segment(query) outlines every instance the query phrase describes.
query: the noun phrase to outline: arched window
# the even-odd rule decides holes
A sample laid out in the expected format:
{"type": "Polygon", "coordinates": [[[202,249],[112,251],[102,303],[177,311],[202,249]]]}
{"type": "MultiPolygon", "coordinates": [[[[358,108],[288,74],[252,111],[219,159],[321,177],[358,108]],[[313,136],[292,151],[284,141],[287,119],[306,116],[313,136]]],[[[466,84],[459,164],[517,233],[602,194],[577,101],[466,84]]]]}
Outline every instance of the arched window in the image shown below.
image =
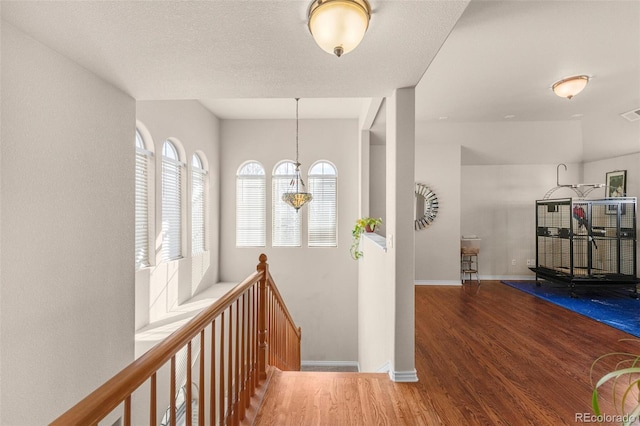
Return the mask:
{"type": "Polygon", "coordinates": [[[236,247],[264,247],[266,238],[266,197],[265,174],[264,168],[260,163],[253,161],[249,161],[240,166],[237,173],[236,184],[236,247]]]}
{"type": "Polygon", "coordinates": [[[135,265],[136,269],[142,268],[150,265],[149,257],[150,237],[149,217],[150,207],[149,197],[150,183],[150,166],[153,153],[147,149],[147,145],[140,131],[136,127],[135,140],[135,157],[136,161],[135,166],[135,265]]]}
{"type": "Polygon", "coordinates": [[[326,161],[317,161],[310,169],[308,177],[309,192],[313,195],[313,201],[309,204],[308,215],[308,243],[309,247],[337,247],[337,171],[334,165],[326,161]]]}
{"type": "Polygon", "coordinates": [[[162,150],[162,261],[168,261],[175,260],[182,257],[182,172],[184,165],[180,160],[180,157],[177,149],[173,142],[168,140],[164,142],[162,150]]]}
{"type": "Polygon", "coordinates": [[[272,244],[275,247],[297,247],[301,246],[301,225],[300,214],[293,208],[282,201],[282,194],[288,190],[292,179],[295,179],[295,163],[291,161],[282,161],[276,165],[273,172],[272,181],[272,244]]]}
{"type": "Polygon", "coordinates": [[[206,249],[206,231],[207,189],[207,172],[202,160],[198,154],[193,154],[191,165],[191,220],[192,242],[192,254],[197,255],[203,253],[206,249]]]}

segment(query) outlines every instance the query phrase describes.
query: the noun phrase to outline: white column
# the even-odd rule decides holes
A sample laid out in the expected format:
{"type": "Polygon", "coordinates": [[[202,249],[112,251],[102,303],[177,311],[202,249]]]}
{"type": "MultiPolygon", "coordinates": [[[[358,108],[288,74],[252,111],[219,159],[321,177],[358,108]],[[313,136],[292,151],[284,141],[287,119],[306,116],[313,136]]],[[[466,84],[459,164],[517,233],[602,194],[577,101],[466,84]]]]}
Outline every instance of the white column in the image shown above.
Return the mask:
{"type": "Polygon", "coordinates": [[[418,381],[415,366],[414,320],[415,316],[414,297],[414,271],[415,267],[414,226],[415,122],[415,88],[410,88],[396,89],[391,97],[387,98],[386,109],[387,118],[386,141],[386,213],[388,266],[387,279],[395,283],[394,317],[395,323],[393,341],[394,349],[391,364],[390,376],[392,380],[402,382],[418,381]]]}

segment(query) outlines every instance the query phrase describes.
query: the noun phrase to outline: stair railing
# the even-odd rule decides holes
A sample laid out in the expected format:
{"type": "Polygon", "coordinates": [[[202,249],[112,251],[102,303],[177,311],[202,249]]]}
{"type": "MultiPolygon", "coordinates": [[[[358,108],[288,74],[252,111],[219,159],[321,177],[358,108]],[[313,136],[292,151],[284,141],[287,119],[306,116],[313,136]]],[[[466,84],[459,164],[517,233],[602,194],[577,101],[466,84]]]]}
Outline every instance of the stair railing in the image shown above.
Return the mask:
{"type": "MultiPolygon", "coordinates": [[[[187,383],[195,382],[198,395],[193,395],[192,386],[186,386],[186,413],[192,413],[191,401],[198,400],[198,425],[210,424],[224,426],[237,425],[243,420],[259,385],[267,376],[267,364],[283,370],[300,370],[300,328],[296,327],[268,269],[267,256],[261,253],[257,270],[225,295],[117,374],[51,423],[52,426],[97,425],[99,421],[119,410],[124,426],[147,424],[156,426],[166,407],[158,404],[158,380],[164,377],[160,370],[169,367],[169,394],[170,426],[176,426],[176,355],[183,349],[187,354],[187,383]],[[139,407],[133,403],[143,399],[135,392],[140,392],[148,386],[148,407],[139,407]],[[200,354],[192,372],[192,348],[198,342],[200,347],[200,354]]],[[[186,415],[185,420],[186,426],[192,426],[191,415],[186,415]]]]}
{"type": "Polygon", "coordinates": [[[285,371],[300,371],[300,351],[301,329],[297,328],[270,273],[267,272],[267,284],[266,289],[267,305],[267,309],[269,321],[267,327],[268,345],[269,349],[268,358],[269,365],[273,366],[285,371]]]}

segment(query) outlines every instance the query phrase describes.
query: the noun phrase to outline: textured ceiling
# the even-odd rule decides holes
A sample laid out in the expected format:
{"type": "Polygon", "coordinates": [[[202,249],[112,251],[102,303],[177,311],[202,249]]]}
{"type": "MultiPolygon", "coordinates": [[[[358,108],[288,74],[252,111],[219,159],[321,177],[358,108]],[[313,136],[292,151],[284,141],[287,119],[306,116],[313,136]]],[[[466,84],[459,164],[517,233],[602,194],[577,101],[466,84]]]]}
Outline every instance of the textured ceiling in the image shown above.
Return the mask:
{"type": "Polygon", "coordinates": [[[316,46],[306,26],[306,15],[309,1],[224,1],[3,1],[2,16],[8,22],[123,89],[137,99],[294,98],[368,97],[389,95],[394,88],[415,86],[466,6],[467,1],[372,1],[373,11],[369,31],[358,49],[340,58],[325,53],[316,46]]]}
{"type": "MultiPolygon", "coordinates": [[[[264,98],[258,99],[245,98],[241,99],[204,99],[200,102],[218,117],[224,119],[262,119],[266,118],[273,119],[288,119],[295,118],[296,107],[294,98],[284,99],[264,98]]],[[[364,98],[301,98],[299,102],[299,119],[358,119],[366,103],[364,98]]]]}
{"type": "MultiPolygon", "coordinates": [[[[367,98],[388,96],[394,88],[416,86],[416,121],[465,122],[577,120],[586,122],[605,115],[620,127],[618,114],[640,107],[640,1],[530,1],[370,0],[373,11],[369,30],[359,48],[339,59],[323,52],[315,44],[306,27],[307,0],[240,1],[236,0],[182,1],[1,1],[3,19],[141,100],[166,99],[197,99],[222,118],[293,118],[295,111],[292,98],[299,97],[301,118],[354,118],[360,114],[367,98]],[[565,76],[584,73],[593,77],[585,91],[570,101],[558,98],[550,90],[551,83],[565,76]]],[[[626,152],[638,148],[627,145],[626,152]]]]}

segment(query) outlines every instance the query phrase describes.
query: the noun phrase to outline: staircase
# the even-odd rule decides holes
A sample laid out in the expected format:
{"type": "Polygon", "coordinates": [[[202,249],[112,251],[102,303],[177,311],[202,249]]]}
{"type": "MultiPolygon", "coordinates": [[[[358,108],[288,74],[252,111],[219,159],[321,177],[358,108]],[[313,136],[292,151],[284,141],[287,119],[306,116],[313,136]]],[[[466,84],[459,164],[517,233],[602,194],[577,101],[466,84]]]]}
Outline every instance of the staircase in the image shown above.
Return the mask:
{"type": "Polygon", "coordinates": [[[96,425],[105,418],[111,424],[114,418],[124,426],[149,424],[154,426],[162,423],[168,426],[213,424],[226,426],[252,423],[272,372],[276,371],[300,369],[300,347],[301,331],[295,324],[269,272],[266,255],[262,254],[255,272],[189,321],[52,422],[52,426],[96,425]],[[182,359],[186,370],[182,375],[179,366],[182,359]],[[169,389],[168,395],[158,393],[161,388],[169,389]],[[196,384],[182,387],[183,383],[196,384]]]}

